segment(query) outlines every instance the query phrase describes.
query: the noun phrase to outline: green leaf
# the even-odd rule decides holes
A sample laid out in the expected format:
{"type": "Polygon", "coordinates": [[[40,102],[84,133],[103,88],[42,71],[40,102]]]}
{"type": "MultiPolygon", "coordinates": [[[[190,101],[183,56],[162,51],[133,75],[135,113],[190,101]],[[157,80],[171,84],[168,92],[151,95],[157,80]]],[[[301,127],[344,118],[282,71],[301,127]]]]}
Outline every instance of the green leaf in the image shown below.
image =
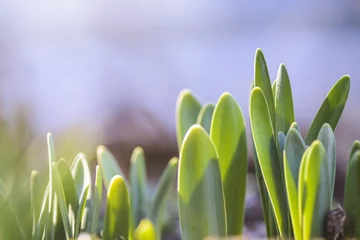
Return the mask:
{"type": "Polygon", "coordinates": [[[135,240],[155,240],[157,239],[156,236],[155,228],[151,221],[148,219],[143,219],[138,226],[135,231],[135,240]]]}
{"type": "Polygon", "coordinates": [[[112,178],[116,175],[118,175],[123,176],[125,181],[125,175],[124,175],[122,170],[117,161],[113,155],[105,146],[101,145],[97,147],[97,160],[100,167],[101,167],[103,179],[106,190],[108,190],[109,185],[112,178]]]}
{"type": "Polygon", "coordinates": [[[180,93],[177,100],[176,107],[176,132],[178,147],[179,151],[180,151],[184,137],[190,127],[197,122],[198,115],[201,109],[201,105],[194,94],[188,89],[183,89],[180,93]]]}
{"type": "Polygon", "coordinates": [[[357,226],[360,226],[360,206],[359,202],[360,196],[360,173],[359,175],[360,169],[360,141],[355,141],[351,152],[347,170],[346,180],[345,185],[344,204],[344,208],[350,220],[349,226],[346,230],[345,235],[346,237],[360,239],[360,228],[357,226]]]}
{"type": "Polygon", "coordinates": [[[257,48],[255,56],[254,71],[254,87],[258,87],[262,90],[267,103],[267,105],[270,117],[271,123],[275,131],[275,107],[274,98],[272,90],[272,87],[268,70],[266,61],[264,56],[261,50],[257,48]]]}
{"type": "Polygon", "coordinates": [[[178,157],[173,157],[169,162],[164,170],[156,187],[151,203],[150,214],[150,218],[154,224],[157,231],[157,238],[161,240],[161,233],[160,222],[161,218],[164,214],[168,197],[171,189],[176,179],[177,168],[178,164],[178,157]]]}
{"type": "Polygon", "coordinates": [[[205,104],[201,109],[199,115],[198,115],[196,123],[201,125],[206,131],[208,133],[210,133],[211,121],[212,121],[213,113],[216,105],[208,103],[210,104],[205,104]]]}
{"type": "Polygon", "coordinates": [[[260,167],[271,201],[279,230],[280,236],[283,237],[287,236],[288,232],[288,215],[286,198],[285,187],[283,182],[281,169],[276,144],[273,133],[270,116],[264,94],[260,88],[255,87],[252,91],[250,99],[250,116],[251,128],[258,159],[260,167]]]}
{"type": "Polygon", "coordinates": [[[27,239],[26,235],[23,230],[13,209],[2,192],[0,192],[0,213],[1,211],[0,218],[0,237],[1,239],[14,240],[22,239],[26,240],[27,239]]]}
{"type": "Polygon", "coordinates": [[[276,80],[274,80],[272,84],[272,93],[275,100],[276,92],[276,80]]]}
{"type": "Polygon", "coordinates": [[[116,174],[112,179],[109,186],[107,198],[106,210],[105,214],[104,231],[103,229],[104,240],[122,239],[120,238],[128,239],[129,231],[130,205],[128,192],[126,183],[122,177],[116,174]]]}
{"type": "Polygon", "coordinates": [[[275,100],[275,115],[276,133],[280,131],[284,132],[286,134],[291,125],[295,120],[292,93],[289,77],[286,68],[284,64],[281,64],[279,68],[276,81],[275,100]]]}
{"type": "Polygon", "coordinates": [[[269,238],[276,237],[277,235],[277,230],[273,212],[269,196],[260,167],[254,143],[253,141],[252,143],[254,155],[253,157],[256,177],[257,181],[258,188],[260,193],[260,197],[262,206],[262,210],[264,218],[266,229],[267,237],[269,238]]]}
{"type": "Polygon", "coordinates": [[[131,207],[133,216],[132,217],[133,222],[134,226],[138,225],[142,219],[146,217],[146,211],[145,207],[147,203],[146,195],[147,187],[147,177],[145,161],[144,153],[142,147],[136,147],[133,151],[131,158],[130,171],[130,185],[131,207]]]}
{"type": "Polygon", "coordinates": [[[87,198],[89,194],[90,188],[90,184],[89,184],[85,186],[84,187],[79,199],[80,199],[78,211],[77,210],[75,221],[75,232],[74,236],[76,237],[78,236],[81,229],[84,229],[83,223],[84,219],[86,216],[86,206],[87,198]]]}
{"type": "Polygon", "coordinates": [[[356,140],[356,142],[355,140],[352,146],[352,147],[350,154],[350,159],[352,155],[358,150],[360,150],[360,141],[356,140]]]}
{"type": "Polygon", "coordinates": [[[61,217],[63,225],[66,234],[66,238],[73,237],[73,232],[72,234],[69,220],[67,204],[63,186],[56,162],[53,162],[52,165],[54,186],[54,190],[56,194],[56,199],[59,205],[60,209],[61,217]]]}
{"type": "Polygon", "coordinates": [[[326,123],[327,124],[324,124],[319,133],[318,138],[322,143],[325,149],[326,153],[326,157],[324,163],[325,173],[324,171],[324,175],[328,176],[325,178],[321,175],[322,179],[326,182],[320,184],[323,191],[326,187],[327,188],[328,194],[328,201],[326,201],[329,205],[328,207],[323,201],[321,205],[323,207],[330,208],[331,205],[332,207],[332,201],[335,183],[336,163],[336,148],[335,137],[330,125],[326,123]]]}
{"type": "Polygon", "coordinates": [[[38,240],[43,233],[46,232],[47,227],[46,226],[48,223],[48,215],[50,215],[49,211],[48,213],[48,208],[49,200],[48,202],[49,194],[49,186],[48,184],[43,195],[41,206],[40,214],[39,219],[36,223],[35,232],[32,239],[34,240],[38,240]]]}
{"type": "Polygon", "coordinates": [[[78,205],[78,199],[76,191],[76,189],[73,177],[68,164],[64,159],[60,159],[57,163],[58,172],[59,172],[61,179],[62,185],[64,189],[64,192],[67,206],[71,205],[72,210],[77,213],[78,205]]]}
{"type": "Polygon", "coordinates": [[[210,137],[217,151],[223,186],[224,196],[226,204],[227,232],[228,236],[236,236],[241,234],[244,222],[245,200],[248,164],[247,153],[247,147],[245,125],[245,121],[241,110],[235,99],[229,94],[229,93],[225,93],[221,95],[215,109],[211,126],[210,137]]]}
{"type": "Polygon", "coordinates": [[[39,220],[41,211],[43,195],[44,195],[45,189],[43,186],[44,184],[42,183],[43,179],[42,179],[37,171],[33,170],[31,174],[30,185],[31,202],[32,216],[33,227],[32,228],[32,233],[34,236],[36,228],[36,225],[39,220]]]}
{"type": "Polygon", "coordinates": [[[189,130],[184,139],[183,145],[181,149],[180,154],[178,173],[178,189],[180,226],[182,239],[193,240],[202,239],[209,236],[214,236],[221,237],[226,236],[226,229],[225,206],[222,186],[221,181],[221,175],[215,147],[214,146],[205,130],[199,125],[195,123],[189,130]]]}
{"type": "Polygon", "coordinates": [[[334,132],[340,118],[344,108],[347,101],[348,96],[350,88],[350,76],[346,75],[336,82],[336,83],[331,89],[327,95],[310,127],[310,128],[305,139],[305,144],[309,145],[316,139],[321,128],[323,124],[328,123],[331,127],[334,132]]]}
{"type": "Polygon", "coordinates": [[[322,202],[327,200],[328,196],[326,190],[324,195],[322,194],[320,184],[323,175],[321,175],[322,171],[323,163],[326,153],[325,149],[319,140],[315,140],[305,152],[301,162],[299,180],[299,191],[300,213],[302,220],[301,226],[303,231],[302,235],[303,239],[311,239],[324,237],[324,218],[326,214],[320,206],[322,202]],[[320,197],[320,201],[316,200],[320,197]]]}
{"type": "Polygon", "coordinates": [[[299,133],[300,135],[301,133],[300,129],[297,123],[295,122],[293,122],[290,126],[290,128],[292,128],[298,131],[299,133]]]}
{"type": "Polygon", "coordinates": [[[81,197],[85,197],[85,205],[86,203],[85,210],[83,210],[83,214],[84,213],[81,217],[81,230],[87,228],[88,231],[90,231],[89,227],[88,222],[89,221],[87,213],[89,212],[91,207],[90,204],[91,194],[92,196],[91,187],[92,180],[91,176],[89,166],[84,154],[80,153],[76,158],[74,162],[73,166],[71,170],[73,177],[76,189],[77,195],[77,200],[78,198],[80,202],[81,201],[81,197]],[[83,196],[83,194],[86,188],[90,188],[87,191],[87,195],[83,196]]]}
{"type": "Polygon", "coordinates": [[[305,144],[300,134],[295,128],[291,128],[288,132],[285,142],[284,151],[284,159],[283,157],[284,165],[284,173],[287,196],[291,218],[295,239],[302,239],[302,233],[299,210],[298,195],[298,178],[301,160],[306,148],[305,144]]]}
{"type": "Polygon", "coordinates": [[[99,165],[97,165],[96,168],[95,188],[94,193],[93,199],[92,214],[92,218],[90,230],[90,234],[94,237],[97,235],[98,225],[98,221],[100,214],[101,203],[102,197],[102,179],[101,170],[99,165]]]}

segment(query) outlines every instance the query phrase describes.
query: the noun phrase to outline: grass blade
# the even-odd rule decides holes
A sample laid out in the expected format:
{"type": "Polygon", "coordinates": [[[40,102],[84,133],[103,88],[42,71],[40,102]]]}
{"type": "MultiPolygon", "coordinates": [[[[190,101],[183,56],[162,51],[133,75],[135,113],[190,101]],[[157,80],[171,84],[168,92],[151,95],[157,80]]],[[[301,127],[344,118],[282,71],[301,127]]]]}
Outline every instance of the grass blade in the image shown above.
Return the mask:
{"type": "Polygon", "coordinates": [[[247,153],[247,147],[245,127],[245,121],[241,110],[235,99],[228,93],[224,93],[220,98],[215,108],[211,126],[210,137],[216,148],[218,155],[219,163],[223,185],[224,197],[226,205],[227,227],[227,232],[228,236],[236,236],[241,234],[244,222],[245,200],[248,164],[247,153]]]}
{"type": "Polygon", "coordinates": [[[89,194],[90,189],[90,185],[89,184],[85,186],[84,185],[83,191],[79,199],[80,199],[79,206],[78,210],[76,214],[75,224],[75,232],[74,236],[77,237],[82,229],[84,228],[83,223],[84,220],[83,220],[86,216],[86,207],[87,197],[89,194]]]}
{"type": "MultiPolygon", "coordinates": [[[[90,173],[90,171],[87,160],[86,161],[85,155],[80,153],[77,157],[75,161],[71,170],[73,177],[76,189],[77,194],[77,198],[81,202],[81,197],[85,197],[85,208],[84,210],[78,209],[79,210],[74,213],[81,211],[83,212],[83,215],[81,215],[81,230],[89,227],[88,222],[88,217],[87,213],[88,213],[91,206],[90,205],[90,199],[92,194],[91,191],[91,185],[92,181],[90,173]],[[87,192],[87,196],[83,196],[84,193],[86,188],[88,188],[87,192]]],[[[81,203],[80,202],[79,204],[79,208],[81,207],[81,203]]],[[[77,229],[77,227],[75,231],[79,230],[77,229]]]]}
{"type": "Polygon", "coordinates": [[[61,217],[63,226],[66,234],[67,239],[73,237],[73,233],[71,232],[71,228],[69,220],[67,203],[60,175],[58,170],[57,163],[54,162],[52,168],[53,172],[54,190],[56,194],[57,198],[56,198],[60,208],[61,217]]]}
{"type": "Polygon", "coordinates": [[[334,132],[340,118],[344,108],[347,101],[348,96],[350,88],[350,76],[346,75],[339,79],[331,89],[327,95],[318,112],[312,123],[310,128],[306,136],[305,141],[306,144],[309,145],[316,139],[321,128],[323,124],[328,123],[331,127],[334,132]]]}
{"type": "Polygon", "coordinates": [[[184,139],[180,154],[178,173],[178,193],[180,226],[182,239],[193,240],[202,239],[209,236],[221,237],[226,236],[226,224],[224,199],[221,181],[221,175],[219,165],[215,148],[208,135],[204,129],[199,125],[195,123],[189,130],[184,139]]]}
{"type": "Polygon", "coordinates": [[[125,180],[121,176],[115,175],[112,179],[109,186],[107,202],[105,216],[104,231],[104,240],[122,239],[120,238],[128,239],[129,234],[130,212],[130,205],[128,192],[125,180]]]}
{"type": "Polygon", "coordinates": [[[190,127],[197,122],[197,119],[202,106],[200,103],[191,91],[187,89],[183,89],[180,93],[177,100],[176,107],[176,132],[178,147],[179,151],[180,151],[184,137],[190,127]]]}
{"type": "Polygon", "coordinates": [[[66,201],[66,206],[70,205],[73,211],[77,213],[78,205],[78,199],[76,191],[76,189],[73,177],[68,164],[64,159],[60,159],[57,163],[58,172],[59,172],[61,178],[61,182],[63,187],[64,192],[66,201]]]}

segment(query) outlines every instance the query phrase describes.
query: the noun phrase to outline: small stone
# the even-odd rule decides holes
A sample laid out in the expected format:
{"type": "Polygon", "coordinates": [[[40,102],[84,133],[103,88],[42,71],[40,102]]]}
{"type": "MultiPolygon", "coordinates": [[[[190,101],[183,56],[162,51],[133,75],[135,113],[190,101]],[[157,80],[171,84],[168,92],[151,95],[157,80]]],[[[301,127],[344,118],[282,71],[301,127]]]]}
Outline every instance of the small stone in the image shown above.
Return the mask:
{"type": "Polygon", "coordinates": [[[341,239],[344,235],[344,231],[348,221],[346,213],[342,207],[338,204],[338,207],[334,209],[329,211],[326,216],[326,225],[327,239],[330,240],[336,240],[341,239]]]}

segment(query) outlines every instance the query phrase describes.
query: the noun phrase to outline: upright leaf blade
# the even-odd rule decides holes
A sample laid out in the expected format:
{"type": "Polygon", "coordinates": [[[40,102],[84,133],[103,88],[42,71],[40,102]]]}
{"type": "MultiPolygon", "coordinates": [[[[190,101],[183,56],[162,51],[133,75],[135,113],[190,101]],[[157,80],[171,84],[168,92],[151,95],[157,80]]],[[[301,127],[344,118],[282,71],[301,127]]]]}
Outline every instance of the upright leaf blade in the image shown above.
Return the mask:
{"type": "Polygon", "coordinates": [[[327,192],[324,196],[322,193],[317,193],[322,190],[319,184],[323,176],[321,175],[322,171],[323,162],[326,154],[325,149],[322,144],[319,140],[315,140],[308,149],[307,154],[305,153],[301,163],[299,181],[299,190],[301,193],[299,196],[299,202],[301,202],[301,210],[302,224],[301,224],[303,232],[302,235],[303,239],[310,239],[326,237],[324,235],[324,217],[327,213],[322,210],[325,210],[318,205],[323,201],[328,197],[327,192]],[[320,198],[322,201],[318,201],[317,198],[320,198]]]}
{"type": "Polygon", "coordinates": [[[54,189],[56,193],[56,198],[60,208],[60,212],[63,225],[66,235],[67,239],[73,237],[73,232],[72,234],[69,220],[67,203],[65,194],[61,179],[56,162],[54,162],[52,167],[53,173],[54,189]]]}
{"type": "Polygon", "coordinates": [[[360,228],[357,226],[360,226],[360,203],[359,205],[360,193],[360,145],[358,141],[355,141],[350,156],[349,163],[348,163],[346,179],[345,187],[344,204],[344,208],[349,218],[349,225],[345,233],[346,237],[360,239],[360,228]]]}
{"type": "Polygon", "coordinates": [[[271,123],[275,131],[275,108],[274,97],[273,95],[271,82],[268,70],[266,61],[264,55],[260,49],[257,49],[256,52],[255,56],[254,73],[254,87],[258,87],[262,90],[268,106],[271,123]]]}
{"type": "Polygon", "coordinates": [[[161,235],[160,220],[164,213],[168,196],[176,178],[177,169],[178,163],[178,159],[179,158],[175,157],[170,160],[162,174],[158,183],[155,190],[151,203],[150,215],[150,219],[154,224],[157,231],[157,238],[161,240],[161,235]]]}
{"type": "Polygon", "coordinates": [[[277,134],[280,130],[286,134],[291,125],[295,120],[292,93],[289,77],[286,68],[284,64],[281,64],[278,70],[278,73],[276,81],[275,100],[275,113],[276,132],[277,134]]]}
{"type": "Polygon", "coordinates": [[[132,217],[133,222],[135,227],[139,224],[142,219],[146,217],[146,211],[145,207],[147,203],[146,204],[147,178],[144,153],[142,148],[138,147],[134,149],[131,158],[130,173],[130,177],[131,207],[133,216],[132,217]]]}
{"type": "Polygon", "coordinates": [[[332,201],[335,183],[336,163],[336,148],[335,137],[330,125],[326,123],[327,124],[324,124],[319,133],[318,138],[322,143],[325,149],[326,153],[326,157],[324,163],[325,172],[323,173],[327,175],[327,177],[322,179],[327,182],[321,184],[322,188],[322,189],[327,188],[328,194],[328,201],[325,201],[330,204],[327,207],[325,203],[326,202],[322,202],[322,206],[327,208],[331,208],[329,207],[332,206],[332,201]]]}
{"type": "Polygon", "coordinates": [[[60,159],[57,163],[58,172],[59,172],[61,179],[61,181],[63,188],[66,200],[66,204],[67,206],[71,205],[72,210],[76,212],[78,208],[78,198],[76,193],[76,189],[73,177],[68,164],[64,159],[60,159]]]}
{"type": "Polygon", "coordinates": [[[102,177],[101,170],[99,165],[97,165],[96,168],[95,188],[94,193],[93,199],[92,214],[92,218],[91,222],[90,233],[93,237],[97,235],[98,225],[98,220],[100,213],[101,204],[102,198],[102,177]]]}
{"type": "Polygon", "coordinates": [[[260,88],[256,87],[252,91],[250,99],[250,118],[252,134],[253,135],[255,147],[260,166],[271,201],[274,211],[277,223],[281,237],[285,237],[288,233],[288,215],[285,188],[282,177],[281,169],[277,152],[277,148],[273,133],[270,116],[264,94],[260,88]]]}
{"type": "Polygon", "coordinates": [[[104,236],[104,240],[122,239],[120,238],[128,239],[129,234],[130,214],[130,201],[126,183],[122,177],[116,174],[112,179],[109,186],[107,198],[105,217],[104,228],[103,232],[104,236]]]}
{"type": "Polygon", "coordinates": [[[125,179],[125,176],[122,170],[117,161],[113,155],[105,146],[101,145],[97,147],[97,159],[98,163],[101,168],[105,187],[108,190],[109,185],[112,178],[116,175],[123,176],[125,179]]]}
{"type": "Polygon", "coordinates": [[[242,233],[244,219],[246,186],[248,162],[247,155],[247,147],[245,127],[245,121],[241,110],[235,99],[228,93],[224,93],[220,98],[215,108],[211,126],[210,137],[217,151],[223,186],[224,196],[226,204],[227,232],[228,236],[236,236],[242,233]]]}
{"type": "Polygon", "coordinates": [[[292,127],[289,131],[285,141],[284,152],[284,159],[283,157],[284,165],[284,173],[287,196],[291,218],[295,239],[302,239],[301,219],[299,214],[298,191],[298,177],[302,157],[305,151],[306,147],[304,142],[301,136],[297,130],[292,127]]]}
{"type": "Polygon", "coordinates": [[[193,93],[189,89],[185,89],[180,92],[177,100],[176,107],[176,131],[178,147],[179,151],[180,151],[184,137],[190,127],[197,122],[198,115],[201,109],[201,104],[193,93]]]}
{"type": "Polygon", "coordinates": [[[226,236],[226,224],[224,198],[222,189],[220,169],[215,148],[206,132],[201,126],[196,124],[191,127],[185,137],[180,154],[178,174],[178,187],[179,209],[180,226],[182,239],[193,240],[203,239],[208,236],[214,236],[221,237],[226,236]]]}
{"type": "Polygon", "coordinates": [[[208,133],[210,133],[211,121],[212,121],[213,113],[215,108],[214,104],[212,104],[208,103],[210,104],[205,104],[201,109],[199,115],[198,115],[196,123],[201,125],[206,131],[208,133]]]}
{"type": "Polygon", "coordinates": [[[310,127],[310,128],[305,139],[306,144],[309,145],[316,139],[321,128],[323,124],[328,123],[331,127],[334,132],[340,118],[344,108],[347,101],[348,96],[350,88],[350,76],[346,75],[339,79],[331,89],[327,95],[310,127]]]}

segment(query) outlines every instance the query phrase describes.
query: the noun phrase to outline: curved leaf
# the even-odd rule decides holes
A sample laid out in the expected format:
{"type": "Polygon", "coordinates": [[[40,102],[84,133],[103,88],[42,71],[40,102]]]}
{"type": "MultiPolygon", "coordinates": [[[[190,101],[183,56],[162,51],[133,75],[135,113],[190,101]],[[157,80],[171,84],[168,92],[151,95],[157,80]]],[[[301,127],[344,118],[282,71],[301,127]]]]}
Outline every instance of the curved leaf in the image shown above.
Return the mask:
{"type": "Polygon", "coordinates": [[[208,236],[217,236],[219,237],[226,236],[226,224],[224,199],[221,181],[221,177],[219,165],[215,148],[205,130],[199,125],[195,123],[189,130],[184,139],[183,145],[181,149],[180,154],[178,173],[178,187],[179,209],[180,226],[182,239],[193,240],[203,239],[208,236]]]}
{"type": "Polygon", "coordinates": [[[155,240],[157,239],[156,236],[155,228],[151,221],[148,219],[143,219],[138,226],[135,231],[135,240],[155,240]]]}
{"type": "Polygon", "coordinates": [[[205,104],[201,109],[199,115],[198,115],[196,123],[201,125],[206,131],[209,135],[210,131],[211,123],[215,106],[216,105],[212,104],[208,103],[210,104],[205,104]]]}
{"type": "Polygon", "coordinates": [[[92,214],[92,218],[91,222],[90,233],[92,236],[96,236],[97,235],[98,225],[98,220],[100,213],[101,204],[102,198],[102,177],[101,170],[99,165],[97,165],[96,168],[95,188],[94,193],[93,199],[92,214]]]}
{"type": "MultiPolygon", "coordinates": [[[[325,175],[321,175],[322,171],[323,162],[326,152],[322,144],[319,140],[315,140],[305,152],[301,162],[299,180],[299,201],[301,204],[299,209],[302,220],[301,224],[303,233],[302,234],[303,239],[311,239],[324,237],[324,223],[326,212],[323,211],[323,208],[320,208],[321,201],[317,201],[317,198],[324,200],[322,193],[318,194],[321,189],[320,185],[321,179],[325,175]]],[[[325,192],[325,197],[328,197],[326,190],[325,192]]]]}
{"type": "Polygon", "coordinates": [[[255,56],[254,73],[254,87],[258,87],[262,90],[267,103],[267,105],[271,121],[273,128],[275,128],[275,108],[274,97],[272,91],[272,87],[268,70],[266,61],[264,56],[261,50],[257,48],[255,56]]]}
{"type": "Polygon", "coordinates": [[[74,236],[77,237],[81,230],[85,228],[83,225],[84,220],[86,217],[86,203],[87,197],[89,194],[90,189],[90,185],[89,184],[85,186],[84,187],[79,199],[80,199],[79,206],[78,210],[76,214],[75,227],[75,232],[74,236]]]}
{"type": "Polygon", "coordinates": [[[194,94],[188,89],[183,89],[180,93],[177,100],[176,107],[176,133],[178,146],[178,150],[180,151],[182,144],[184,138],[188,130],[191,126],[197,122],[197,119],[202,106],[194,94]]]}
{"type": "Polygon", "coordinates": [[[104,240],[122,239],[120,238],[128,239],[129,234],[130,214],[130,201],[127,187],[126,183],[122,177],[116,174],[112,179],[109,186],[107,198],[105,217],[104,228],[103,232],[104,240]]]}
{"type": "Polygon", "coordinates": [[[242,233],[244,218],[244,213],[248,163],[247,154],[247,147],[245,127],[245,121],[241,110],[235,99],[228,93],[221,94],[221,96],[215,108],[211,126],[210,137],[216,148],[218,155],[219,163],[223,185],[224,197],[226,205],[227,231],[228,236],[236,236],[242,233]]]}
{"type": "Polygon", "coordinates": [[[60,159],[57,163],[57,165],[58,171],[60,175],[63,188],[66,200],[66,204],[67,206],[70,204],[74,212],[77,212],[78,206],[78,200],[76,192],[76,189],[73,177],[68,164],[64,159],[60,159]]]}
{"type": "Polygon", "coordinates": [[[327,178],[323,178],[323,180],[327,182],[321,183],[322,189],[327,188],[328,194],[328,201],[324,202],[323,200],[322,205],[322,207],[330,208],[331,205],[332,207],[332,201],[335,183],[336,163],[336,148],[335,137],[330,125],[326,123],[327,124],[324,124],[319,133],[318,138],[322,143],[325,149],[326,153],[326,157],[324,163],[325,163],[323,167],[327,170],[323,173],[327,175],[327,178]],[[329,204],[324,204],[327,202],[329,204]]]}
{"type": "Polygon", "coordinates": [[[278,70],[278,73],[276,81],[275,100],[275,115],[276,133],[280,131],[284,132],[286,134],[289,129],[291,124],[295,121],[292,93],[289,77],[286,68],[284,64],[281,64],[278,70]]]}
{"type": "Polygon", "coordinates": [[[328,123],[331,127],[334,132],[340,118],[344,108],[347,101],[348,96],[350,88],[350,76],[346,75],[339,79],[331,89],[327,95],[310,127],[310,128],[305,139],[307,145],[311,144],[317,137],[320,130],[324,123],[328,123]]]}
{"type": "MultiPolygon", "coordinates": [[[[72,172],[77,193],[77,198],[80,201],[79,205],[78,214],[80,211],[81,215],[80,216],[76,215],[76,221],[81,221],[81,230],[88,227],[88,217],[87,213],[89,212],[90,204],[90,199],[92,194],[91,191],[91,185],[92,181],[88,164],[84,154],[79,154],[76,159],[73,165],[72,172]],[[81,209],[82,205],[82,201],[85,201],[85,209],[81,209]],[[83,194],[86,192],[86,195],[83,194]]],[[[76,227],[75,231],[78,231],[79,229],[76,227]]],[[[75,223],[78,224],[78,222],[75,223]]]]}
{"type": "Polygon", "coordinates": [[[355,141],[353,147],[348,164],[347,171],[345,187],[344,204],[344,209],[346,212],[350,221],[349,227],[347,228],[345,233],[347,237],[359,239],[360,237],[360,228],[357,226],[360,226],[360,203],[359,205],[360,193],[360,145],[358,141],[355,141]]]}
{"type": "Polygon", "coordinates": [[[282,175],[275,139],[274,139],[270,116],[264,94],[260,88],[256,87],[252,90],[250,101],[250,118],[252,134],[253,135],[255,147],[260,166],[273,208],[279,230],[280,236],[285,237],[288,233],[288,215],[286,199],[285,187],[283,182],[282,175]]]}
{"type": "Polygon", "coordinates": [[[154,195],[151,204],[150,214],[150,218],[154,224],[157,231],[157,235],[158,239],[162,239],[161,238],[160,220],[163,214],[170,191],[175,181],[176,177],[178,162],[178,157],[173,157],[169,162],[164,170],[156,187],[154,195]]]}
{"type": "Polygon", "coordinates": [[[104,184],[106,189],[108,190],[109,185],[112,178],[116,175],[123,176],[125,181],[125,175],[124,175],[122,170],[117,161],[113,155],[105,146],[101,145],[97,147],[97,160],[100,167],[101,167],[104,184]]]}
{"type": "Polygon", "coordinates": [[[146,217],[146,211],[145,207],[146,205],[147,177],[144,153],[142,147],[136,147],[133,151],[131,158],[130,169],[130,183],[131,209],[133,215],[132,218],[134,226],[138,225],[142,219],[146,217]]]}
{"type": "Polygon", "coordinates": [[[53,172],[54,190],[56,194],[56,201],[59,205],[60,212],[63,226],[66,234],[66,237],[69,238],[73,237],[73,233],[72,233],[70,224],[69,220],[68,209],[65,195],[64,190],[62,183],[60,173],[59,175],[58,167],[56,162],[54,162],[52,168],[53,172]]]}
{"type": "Polygon", "coordinates": [[[295,239],[302,239],[302,232],[299,212],[298,193],[298,178],[301,161],[303,155],[306,147],[304,142],[297,129],[291,128],[288,133],[285,141],[284,152],[284,159],[283,157],[284,165],[284,171],[285,183],[288,201],[292,224],[294,231],[295,239]]]}

